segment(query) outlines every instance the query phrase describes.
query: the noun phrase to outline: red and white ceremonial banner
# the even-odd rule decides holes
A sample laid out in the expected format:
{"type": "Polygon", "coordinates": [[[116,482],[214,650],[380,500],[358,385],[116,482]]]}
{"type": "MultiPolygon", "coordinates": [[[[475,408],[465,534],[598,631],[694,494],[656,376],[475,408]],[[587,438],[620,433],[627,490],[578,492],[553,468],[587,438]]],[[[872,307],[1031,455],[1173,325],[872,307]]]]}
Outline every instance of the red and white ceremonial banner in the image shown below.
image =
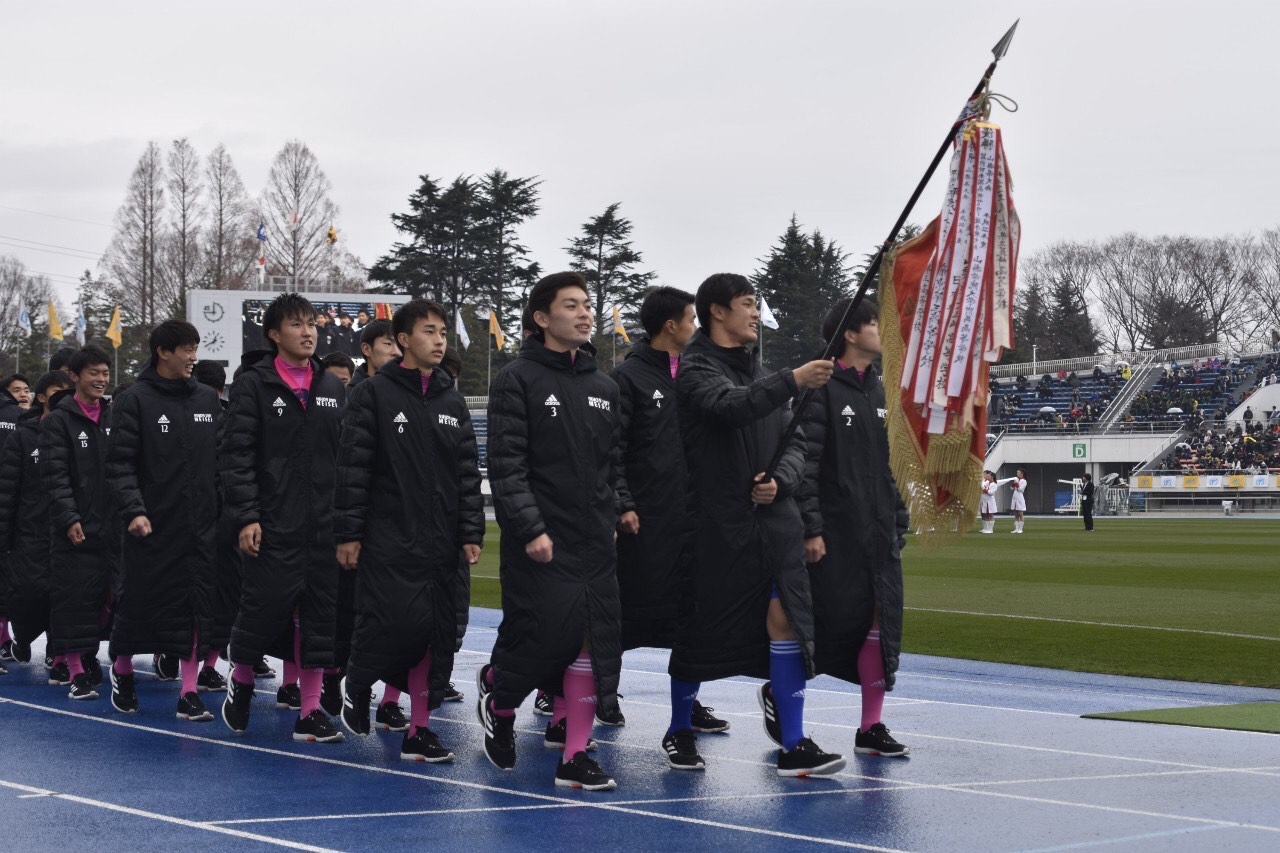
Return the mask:
{"type": "Polygon", "coordinates": [[[892,464],[917,528],[924,534],[961,533],[976,514],[985,448],[988,364],[998,361],[1004,349],[1012,347],[1012,314],[1020,231],[1000,128],[986,121],[989,105],[984,95],[971,99],[959,118],[947,192],[942,211],[919,236],[892,250],[881,278],[885,376],[892,464]]]}

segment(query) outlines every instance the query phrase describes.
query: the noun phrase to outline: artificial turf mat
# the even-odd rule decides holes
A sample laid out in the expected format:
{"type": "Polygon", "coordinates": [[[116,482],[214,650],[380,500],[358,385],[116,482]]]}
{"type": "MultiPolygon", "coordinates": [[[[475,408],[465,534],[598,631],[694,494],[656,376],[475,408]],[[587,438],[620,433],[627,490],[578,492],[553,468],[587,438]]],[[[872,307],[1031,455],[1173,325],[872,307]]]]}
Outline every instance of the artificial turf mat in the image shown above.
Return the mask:
{"type": "Polygon", "coordinates": [[[1280,734],[1280,702],[1255,702],[1238,704],[1171,708],[1081,715],[1087,719],[1101,719],[1237,730],[1280,734]]]}

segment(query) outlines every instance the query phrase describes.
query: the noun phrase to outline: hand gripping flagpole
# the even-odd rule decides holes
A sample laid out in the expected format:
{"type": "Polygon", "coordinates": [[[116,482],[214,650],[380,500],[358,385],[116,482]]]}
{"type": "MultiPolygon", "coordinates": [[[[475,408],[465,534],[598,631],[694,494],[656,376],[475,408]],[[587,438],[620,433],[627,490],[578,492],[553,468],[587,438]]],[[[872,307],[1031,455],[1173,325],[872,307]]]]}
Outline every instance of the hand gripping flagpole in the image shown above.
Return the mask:
{"type": "MultiPolygon", "coordinates": [[[[876,279],[885,254],[892,248],[901,230],[927,185],[954,142],[956,129],[954,125],[949,128],[943,141],[884,242],[871,260],[858,288],[819,358],[826,361],[839,355],[845,330],[858,307],[865,298],[872,281],[876,279]]],[[[792,417],[766,470],[764,481],[771,479],[798,427],[800,416],[813,397],[814,389],[805,389],[794,404],[792,417]]],[[[966,103],[979,95],[987,88],[999,62],[1006,54],[1020,21],[1015,22],[992,49],[993,58],[966,103]]]]}

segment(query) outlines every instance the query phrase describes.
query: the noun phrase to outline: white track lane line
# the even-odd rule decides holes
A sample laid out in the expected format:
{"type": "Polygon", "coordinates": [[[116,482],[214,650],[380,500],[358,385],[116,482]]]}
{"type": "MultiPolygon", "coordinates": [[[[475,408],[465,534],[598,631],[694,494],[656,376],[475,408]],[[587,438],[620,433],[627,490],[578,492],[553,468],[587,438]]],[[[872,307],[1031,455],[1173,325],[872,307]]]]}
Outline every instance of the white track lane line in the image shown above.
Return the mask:
{"type": "Polygon", "coordinates": [[[1158,631],[1279,642],[1279,637],[1172,627],[1082,620],[1024,615],[922,607],[903,607],[908,611],[924,612],[1009,619],[1029,621],[1036,621],[1104,627],[1158,631]]]}
{"type": "Polygon", "coordinates": [[[81,796],[51,791],[4,780],[0,780],[0,787],[26,791],[32,796],[45,796],[93,807],[122,813],[151,820],[169,823],[181,826],[287,848],[315,853],[338,853],[330,849],[248,832],[216,826],[81,796]]]}

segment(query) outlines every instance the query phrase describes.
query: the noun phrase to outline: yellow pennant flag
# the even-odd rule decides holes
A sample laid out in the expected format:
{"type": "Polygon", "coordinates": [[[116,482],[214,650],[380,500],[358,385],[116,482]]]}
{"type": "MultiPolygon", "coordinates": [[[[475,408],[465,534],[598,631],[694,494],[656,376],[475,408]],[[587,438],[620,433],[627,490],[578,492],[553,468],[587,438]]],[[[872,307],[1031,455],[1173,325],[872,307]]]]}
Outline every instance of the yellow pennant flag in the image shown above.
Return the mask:
{"type": "Polygon", "coordinates": [[[113,348],[118,349],[121,345],[122,341],[122,337],[120,317],[120,307],[116,306],[109,324],[104,336],[113,343],[113,348]]]}
{"type": "Polygon", "coordinates": [[[615,305],[613,309],[613,332],[620,335],[626,344],[630,344],[631,342],[621,320],[619,307],[615,305]]]}
{"type": "Polygon", "coordinates": [[[64,340],[62,328],[53,302],[50,300],[48,304],[48,314],[49,336],[52,340],[60,341],[64,340]]]}
{"type": "Polygon", "coordinates": [[[489,333],[494,337],[497,348],[501,350],[505,345],[505,336],[498,323],[496,312],[491,310],[489,318],[489,333]]]}

